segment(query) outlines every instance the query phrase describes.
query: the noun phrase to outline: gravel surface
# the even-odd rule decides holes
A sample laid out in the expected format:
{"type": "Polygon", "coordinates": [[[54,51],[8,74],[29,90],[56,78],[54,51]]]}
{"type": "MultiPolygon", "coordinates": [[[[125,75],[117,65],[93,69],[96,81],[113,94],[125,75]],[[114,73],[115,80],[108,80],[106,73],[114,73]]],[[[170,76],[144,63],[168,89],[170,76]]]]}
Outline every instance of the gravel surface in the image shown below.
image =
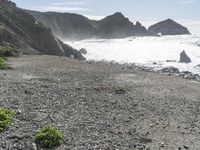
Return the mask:
{"type": "Polygon", "coordinates": [[[200,150],[200,82],[155,73],[141,72],[103,64],[92,64],[62,57],[41,55],[39,56],[23,56],[16,58],[10,58],[8,62],[11,64],[14,69],[4,71],[0,70],[0,107],[10,108],[16,112],[16,116],[13,123],[9,129],[0,134],[0,150],[35,150],[40,148],[36,147],[34,135],[39,129],[49,124],[56,127],[64,132],[65,136],[64,144],[57,148],[57,150],[161,150],[182,150],[186,149],[195,150],[200,150]],[[123,91],[119,93],[119,88],[123,91]]]}

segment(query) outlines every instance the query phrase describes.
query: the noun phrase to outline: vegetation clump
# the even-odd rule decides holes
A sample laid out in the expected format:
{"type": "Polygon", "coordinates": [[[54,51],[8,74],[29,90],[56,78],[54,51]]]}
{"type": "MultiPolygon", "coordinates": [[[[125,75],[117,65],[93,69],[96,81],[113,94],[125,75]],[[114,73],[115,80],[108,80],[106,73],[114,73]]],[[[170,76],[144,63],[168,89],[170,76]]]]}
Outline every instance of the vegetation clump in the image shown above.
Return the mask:
{"type": "Polygon", "coordinates": [[[47,148],[51,148],[59,146],[63,143],[64,137],[64,133],[53,127],[48,126],[50,127],[45,127],[38,131],[36,135],[36,140],[37,144],[43,147],[47,148]]]}
{"type": "Polygon", "coordinates": [[[101,84],[102,85],[98,85],[94,87],[94,90],[99,92],[104,91],[108,88],[106,86],[101,84]]]}
{"type": "Polygon", "coordinates": [[[125,88],[123,86],[119,86],[119,85],[115,87],[114,90],[116,94],[125,94],[126,92],[125,88]]]}
{"type": "Polygon", "coordinates": [[[14,117],[14,114],[11,110],[3,108],[0,108],[0,132],[4,131],[12,122],[14,117]]]}
{"type": "Polygon", "coordinates": [[[11,68],[9,64],[7,64],[5,59],[0,57],[0,69],[3,70],[7,69],[11,69],[11,68]]]}
{"type": "Polygon", "coordinates": [[[148,137],[149,133],[148,131],[147,133],[143,134],[142,135],[140,138],[140,142],[143,143],[148,144],[146,143],[151,143],[152,141],[152,139],[148,137]]]}

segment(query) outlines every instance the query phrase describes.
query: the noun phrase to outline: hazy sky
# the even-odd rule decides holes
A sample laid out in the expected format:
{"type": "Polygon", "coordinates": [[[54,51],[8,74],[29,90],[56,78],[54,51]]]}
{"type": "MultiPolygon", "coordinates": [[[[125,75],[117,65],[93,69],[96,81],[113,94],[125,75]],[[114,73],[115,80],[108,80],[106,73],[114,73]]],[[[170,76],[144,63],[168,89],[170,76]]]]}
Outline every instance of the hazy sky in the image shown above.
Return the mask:
{"type": "Polygon", "coordinates": [[[138,20],[147,26],[150,24],[154,23],[159,20],[170,18],[174,19],[179,22],[184,24],[190,28],[194,32],[200,33],[200,0],[13,0],[19,7],[29,9],[43,11],[71,12],[80,14],[85,15],[91,18],[98,19],[111,14],[115,12],[122,12],[126,16],[130,18],[130,20],[134,22],[138,20]]]}

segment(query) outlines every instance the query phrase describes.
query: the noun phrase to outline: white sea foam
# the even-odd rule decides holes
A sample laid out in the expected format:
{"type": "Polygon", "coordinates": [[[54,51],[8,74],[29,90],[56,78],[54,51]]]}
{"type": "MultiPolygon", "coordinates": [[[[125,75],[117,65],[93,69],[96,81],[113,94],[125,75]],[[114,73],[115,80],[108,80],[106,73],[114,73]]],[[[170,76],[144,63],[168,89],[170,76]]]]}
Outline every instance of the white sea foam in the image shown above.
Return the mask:
{"type": "Polygon", "coordinates": [[[156,69],[168,66],[173,66],[178,68],[182,71],[189,71],[200,74],[200,67],[195,67],[200,64],[200,35],[180,35],[178,36],[173,36],[151,37],[131,37],[123,39],[100,39],[77,41],[66,41],[66,43],[72,46],[77,49],[86,48],[88,52],[85,56],[88,60],[100,60],[104,59],[105,60],[110,61],[114,60],[120,63],[134,63],[142,65],[154,67],[156,69]],[[180,54],[184,49],[187,54],[191,59],[192,63],[188,64],[178,63],[180,54]],[[166,62],[166,60],[174,60],[177,62],[166,62]],[[156,66],[155,64],[156,61],[156,66]]]}

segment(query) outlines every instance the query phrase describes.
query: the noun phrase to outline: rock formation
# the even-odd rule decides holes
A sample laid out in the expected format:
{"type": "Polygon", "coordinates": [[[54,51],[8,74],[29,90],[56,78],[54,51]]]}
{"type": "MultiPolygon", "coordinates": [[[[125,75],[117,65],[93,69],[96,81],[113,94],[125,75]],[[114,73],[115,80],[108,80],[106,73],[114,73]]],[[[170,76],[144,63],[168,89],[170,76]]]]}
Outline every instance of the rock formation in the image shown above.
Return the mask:
{"type": "Polygon", "coordinates": [[[167,19],[167,20],[157,23],[153,25],[148,28],[149,33],[156,35],[160,34],[165,35],[175,35],[190,34],[190,33],[187,28],[181,25],[170,19],[167,19]]]}
{"type": "Polygon", "coordinates": [[[135,25],[126,18],[122,13],[118,12],[115,13],[99,21],[93,20],[91,20],[83,16],[77,14],[65,13],[47,12],[43,13],[41,12],[25,10],[35,16],[39,21],[43,23],[47,26],[52,29],[53,33],[58,37],[64,40],[68,39],[69,40],[79,40],[91,38],[122,38],[130,36],[145,35],[149,35],[145,27],[143,26],[138,22],[135,25]]]}
{"type": "Polygon", "coordinates": [[[108,16],[103,19],[98,21],[89,19],[81,15],[68,13],[46,12],[41,12],[25,10],[35,16],[39,21],[43,23],[47,26],[52,29],[53,33],[58,37],[64,40],[68,39],[69,40],[79,40],[93,38],[122,38],[130,36],[137,36],[162,35],[173,35],[186,34],[190,34],[187,28],[181,25],[170,19],[163,21],[151,26],[148,30],[138,21],[135,25],[121,13],[117,12],[112,15],[108,16]]]}
{"type": "Polygon", "coordinates": [[[79,50],[80,53],[85,55],[86,53],[87,55],[87,50],[84,48],[83,48],[79,50]]]}
{"type": "Polygon", "coordinates": [[[187,55],[185,51],[182,51],[180,54],[180,61],[178,62],[185,63],[191,63],[191,60],[189,56],[187,55]]]}

